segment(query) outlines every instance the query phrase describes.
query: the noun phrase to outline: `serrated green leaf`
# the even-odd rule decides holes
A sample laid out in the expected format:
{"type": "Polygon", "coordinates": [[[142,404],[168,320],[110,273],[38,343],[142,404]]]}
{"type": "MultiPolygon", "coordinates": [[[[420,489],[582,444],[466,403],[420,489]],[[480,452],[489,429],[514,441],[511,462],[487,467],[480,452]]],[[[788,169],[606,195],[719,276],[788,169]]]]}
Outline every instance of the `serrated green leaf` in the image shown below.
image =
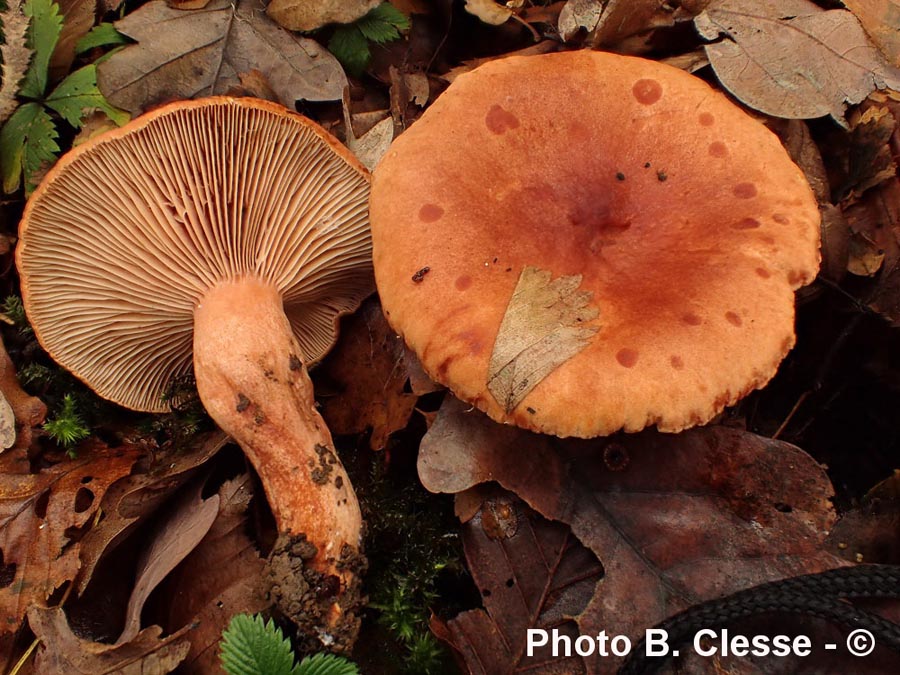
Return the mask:
{"type": "Polygon", "coordinates": [[[32,178],[45,163],[53,163],[60,149],[56,142],[58,134],[49,115],[38,103],[26,103],[19,107],[0,130],[0,173],[2,173],[2,186],[5,193],[12,193],[18,188],[24,172],[27,193],[33,188],[32,178]]]}
{"type": "Polygon", "coordinates": [[[71,125],[80,129],[84,115],[91,110],[101,110],[118,125],[122,125],[131,119],[129,113],[118,109],[109,104],[98,89],[96,79],[96,64],[91,64],[83,67],[73,72],[61,82],[45,100],[45,104],[58,113],[71,125]]]}
{"type": "Polygon", "coordinates": [[[366,38],[355,24],[337,27],[328,42],[328,49],[341,63],[349,73],[355,76],[361,75],[369,63],[371,56],[366,38]]]}
{"type": "Polygon", "coordinates": [[[400,30],[407,30],[410,23],[404,14],[388,3],[383,3],[375,8],[355,23],[364,36],[370,41],[380,44],[398,39],[400,35],[400,30]]]}
{"type": "Polygon", "coordinates": [[[331,654],[318,653],[314,655],[305,657],[300,664],[294,671],[293,675],[359,675],[358,667],[352,662],[342,657],[331,654]]]}
{"type": "Polygon", "coordinates": [[[125,36],[117,31],[112,23],[104,22],[94,27],[77,42],[75,48],[75,53],[79,55],[92,49],[102,47],[126,44],[129,42],[125,36]]]}
{"type": "Polygon", "coordinates": [[[47,85],[49,61],[54,50],[62,29],[63,19],[59,12],[59,6],[51,0],[27,0],[24,10],[26,15],[31,20],[27,34],[27,44],[33,51],[33,57],[20,89],[20,95],[28,98],[39,99],[44,95],[47,85]]]}
{"type": "Polygon", "coordinates": [[[220,643],[221,652],[220,656],[223,668],[229,675],[294,675],[294,657],[289,640],[285,639],[281,630],[270,620],[266,623],[260,615],[251,616],[244,614],[233,616],[223,635],[223,639],[220,643]]]}

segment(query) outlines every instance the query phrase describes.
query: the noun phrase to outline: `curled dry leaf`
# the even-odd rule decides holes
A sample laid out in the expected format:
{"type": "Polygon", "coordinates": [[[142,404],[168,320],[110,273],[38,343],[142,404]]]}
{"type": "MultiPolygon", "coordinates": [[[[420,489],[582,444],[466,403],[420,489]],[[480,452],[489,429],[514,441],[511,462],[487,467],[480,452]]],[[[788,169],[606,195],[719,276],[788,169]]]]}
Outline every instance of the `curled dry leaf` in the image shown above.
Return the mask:
{"type": "Polygon", "coordinates": [[[375,450],[384,448],[390,434],[405,427],[412,413],[417,400],[417,395],[404,391],[409,377],[406,366],[407,353],[401,340],[385,321],[377,299],[370,299],[353,316],[346,319],[338,344],[317,374],[338,390],[337,395],[323,399],[322,415],[334,434],[356,434],[371,428],[370,447],[375,450]]]}
{"type": "Polygon", "coordinates": [[[581,672],[579,657],[559,658],[549,662],[545,655],[530,657],[526,655],[527,629],[557,630],[575,640],[579,631],[573,618],[584,612],[604,571],[596,556],[576,539],[566,525],[545,519],[509,493],[501,491],[484,500],[475,516],[463,526],[463,545],[473,578],[483,597],[485,608],[465,612],[446,623],[446,638],[466,663],[470,673],[489,675],[514,672],[567,673],[581,672]]]}
{"type": "Polygon", "coordinates": [[[80,638],[74,634],[62,609],[33,607],[28,612],[29,625],[41,643],[35,659],[35,671],[44,675],[162,675],[172,672],[184,659],[191,645],[185,636],[186,630],[161,638],[161,628],[154,626],[143,630],[127,643],[114,645],[94,642],[80,638]]]}
{"type": "Polygon", "coordinates": [[[339,100],[347,80],[337,60],[317,42],[288,33],[266,17],[260,0],[214,0],[205,9],[186,12],[168,7],[163,0],[153,0],[114,24],[118,30],[138,42],[117,52],[98,66],[98,86],[111,104],[135,113],[165,101],[220,94],[240,85],[239,75],[256,69],[263,74],[282,104],[292,109],[297,100],[324,101],[339,100]]]}
{"type": "MultiPolygon", "coordinates": [[[[574,535],[597,555],[606,573],[592,601],[577,618],[581,633],[593,635],[609,626],[635,640],[648,627],[689,606],[770,580],[837,567],[844,563],[823,549],[824,537],[836,519],[830,500],[833,491],[822,467],[797,447],[730,428],[708,427],[669,436],[652,431],[586,441],[565,441],[492,423],[484,416],[455,401],[445,403],[421,445],[418,475],[431,491],[457,492],[491,479],[515,493],[543,516],[569,524],[574,535]]],[[[610,658],[588,664],[598,672],[608,672],[617,665],[610,658]]]]}
{"type": "Polygon", "coordinates": [[[609,0],[606,4],[602,15],[595,29],[592,39],[592,45],[596,47],[615,44],[631,36],[653,29],[674,25],[673,10],[669,3],[661,2],[657,0],[609,0]]]}
{"type": "Polygon", "coordinates": [[[240,613],[256,613],[268,608],[263,570],[266,564],[246,533],[246,510],[253,494],[251,477],[245,474],[223,484],[218,491],[219,502],[218,513],[209,531],[199,544],[164,582],[163,592],[170,600],[167,625],[173,630],[191,624],[195,626],[190,635],[191,647],[179,672],[201,674],[216,672],[219,666],[218,646],[222,633],[233,615],[240,613]]]}
{"type": "Polygon", "coordinates": [[[76,580],[75,590],[80,595],[85,590],[100,560],[122,542],[135,527],[157,512],[158,508],[178,489],[194,476],[202,465],[215,455],[228,441],[228,437],[219,431],[198,437],[191,447],[159,453],[136,466],[133,474],[118,481],[103,495],[101,506],[103,514],[102,520],[86,534],[81,543],[81,567],[76,580]]]}
{"type": "Polygon", "coordinates": [[[332,23],[350,23],[364,16],[375,7],[381,4],[382,0],[273,0],[268,4],[267,14],[280,25],[290,30],[299,31],[312,31],[332,23]]]}
{"type": "Polygon", "coordinates": [[[140,453],[137,447],[126,445],[110,449],[95,439],[79,445],[79,456],[46,468],[35,474],[27,473],[28,463],[23,454],[16,451],[4,454],[0,463],[0,550],[5,574],[12,577],[11,582],[0,588],[0,633],[16,630],[30,605],[44,601],[62,584],[75,578],[81,564],[79,556],[81,544],[74,536],[92,521],[109,486],[130,472],[140,453]]]}
{"type": "Polygon", "coordinates": [[[482,21],[491,25],[501,25],[507,21],[514,13],[511,9],[492,0],[465,0],[465,10],[469,13],[477,17],[482,21]]]}
{"type": "Polygon", "coordinates": [[[858,103],[876,88],[900,88],[900,71],[888,64],[868,39],[858,20],[846,10],[823,10],[809,0],[761,0],[750,7],[741,0],[716,0],[695,19],[695,26],[702,37],[716,42],[705,46],[712,66],[722,84],[745,104],[772,116],[790,118],[811,118],[829,115],[845,126],[843,115],[846,105],[858,103]]]}
{"type": "MultiPolygon", "coordinates": [[[[14,427],[4,424],[2,448],[8,448],[13,446],[17,448],[26,448],[30,446],[33,428],[43,423],[47,410],[46,405],[38,398],[30,395],[22,389],[17,378],[15,368],[1,340],[0,341],[0,393],[8,405],[14,427]]],[[[4,410],[4,422],[9,421],[9,417],[4,410]]]]}
{"type": "Polygon", "coordinates": [[[185,491],[160,522],[150,536],[139,558],[135,584],[127,605],[124,630],[115,644],[121,644],[132,641],[140,631],[141,612],[149,595],[176,566],[196,547],[209,531],[218,513],[220,499],[218,493],[204,500],[201,496],[202,482],[198,482],[193,489],[185,491]]]}

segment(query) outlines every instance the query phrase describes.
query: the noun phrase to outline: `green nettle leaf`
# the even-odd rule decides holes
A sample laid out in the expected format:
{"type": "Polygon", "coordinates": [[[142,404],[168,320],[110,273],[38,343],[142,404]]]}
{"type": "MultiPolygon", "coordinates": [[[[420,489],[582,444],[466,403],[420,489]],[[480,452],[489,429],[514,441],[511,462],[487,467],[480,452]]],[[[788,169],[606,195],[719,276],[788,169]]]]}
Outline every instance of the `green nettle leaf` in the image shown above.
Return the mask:
{"type": "Polygon", "coordinates": [[[370,41],[379,44],[399,39],[401,30],[407,30],[410,26],[408,19],[404,14],[388,3],[383,3],[371,11],[355,23],[364,36],[370,41]]]}
{"type": "Polygon", "coordinates": [[[55,88],[53,92],[45,99],[45,105],[58,113],[71,125],[76,128],[81,128],[83,115],[90,110],[99,109],[119,126],[130,120],[130,114],[110,105],[103,96],[97,87],[96,76],[96,66],[92,64],[83,67],[73,72],[55,88]]]}
{"type": "Polygon", "coordinates": [[[75,53],[80,55],[94,48],[126,44],[129,42],[127,38],[116,30],[113,24],[108,22],[103,22],[94,27],[77,42],[75,48],[75,53]]]}
{"type": "Polygon", "coordinates": [[[230,675],[292,675],[294,671],[294,656],[290,643],[271,619],[266,623],[260,615],[251,616],[244,614],[233,616],[223,635],[221,645],[221,660],[224,670],[230,675]]]}
{"type": "Polygon", "coordinates": [[[400,38],[400,30],[408,30],[410,23],[404,14],[388,3],[383,3],[352,24],[338,27],[334,32],[328,43],[328,49],[341,63],[350,74],[357,76],[361,75],[369,63],[371,56],[368,43],[382,44],[400,38]]]}
{"type": "Polygon", "coordinates": [[[43,165],[53,163],[60,149],[56,142],[58,134],[48,113],[37,103],[25,103],[17,109],[0,130],[0,171],[4,193],[10,193],[18,188],[23,172],[26,177],[26,192],[30,192],[33,186],[30,182],[30,177],[36,174],[43,165]]]}
{"type": "Polygon", "coordinates": [[[62,30],[63,19],[60,14],[58,5],[50,0],[27,0],[25,7],[25,13],[31,20],[27,35],[28,46],[33,50],[33,57],[20,89],[19,94],[24,97],[38,99],[42,97],[45,92],[47,84],[49,62],[62,30]]]}
{"type": "Polygon", "coordinates": [[[318,653],[314,655],[305,657],[300,664],[294,671],[293,675],[359,675],[358,667],[353,663],[342,657],[331,654],[318,653]]]}
{"type": "Polygon", "coordinates": [[[336,28],[328,43],[328,49],[352,75],[358,76],[362,74],[369,62],[371,55],[368,45],[368,41],[356,25],[348,25],[336,28]]]}

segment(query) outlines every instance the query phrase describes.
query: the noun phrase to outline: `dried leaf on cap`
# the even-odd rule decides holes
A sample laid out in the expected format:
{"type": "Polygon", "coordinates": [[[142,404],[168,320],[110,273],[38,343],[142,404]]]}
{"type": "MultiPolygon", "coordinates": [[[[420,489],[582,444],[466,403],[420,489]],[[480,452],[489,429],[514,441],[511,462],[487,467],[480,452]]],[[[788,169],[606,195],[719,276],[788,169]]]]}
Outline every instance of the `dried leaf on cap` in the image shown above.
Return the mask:
{"type": "Polygon", "coordinates": [[[722,84],[745,104],[772,116],[790,118],[811,118],[829,115],[845,126],[844,111],[847,105],[858,103],[876,88],[900,88],[900,71],[888,63],[870,42],[857,18],[845,10],[823,10],[809,0],[761,0],[750,8],[740,0],[717,0],[695,19],[695,25],[701,36],[714,42],[705,46],[713,68],[722,84]]]}
{"type": "Polygon", "coordinates": [[[313,41],[287,32],[265,16],[260,0],[240,0],[237,4],[226,0],[214,0],[202,13],[171,9],[163,0],[153,0],[114,24],[117,30],[138,42],[119,51],[98,65],[98,85],[110,103],[135,113],[165,101],[224,93],[240,84],[239,75],[255,69],[262,73],[285,107],[293,108],[297,100],[322,101],[339,100],[347,80],[339,63],[324,47],[313,41]]]}

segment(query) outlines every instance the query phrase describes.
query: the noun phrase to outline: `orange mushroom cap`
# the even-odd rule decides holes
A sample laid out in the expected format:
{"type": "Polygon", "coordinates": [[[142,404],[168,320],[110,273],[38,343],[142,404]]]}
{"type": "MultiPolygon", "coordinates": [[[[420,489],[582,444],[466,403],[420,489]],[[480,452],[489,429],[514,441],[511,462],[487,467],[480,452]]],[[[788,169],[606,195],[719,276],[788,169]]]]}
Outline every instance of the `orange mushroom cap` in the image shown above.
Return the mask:
{"type": "Polygon", "coordinates": [[[248,275],[272,283],[282,296],[285,311],[308,362],[319,360],[336,342],[338,316],[354,310],[372,290],[369,229],[367,220],[368,174],[351,153],[317,125],[277,104],[250,98],[216,97],[168,104],[74,149],[57,163],[30,198],[22,220],[17,256],[25,308],[41,343],[53,357],[104,397],[132,409],[155,412],[168,410],[161,396],[172,378],[191,371],[194,308],[209,287],[248,275]]]}
{"type": "Polygon", "coordinates": [[[420,357],[428,374],[497,420],[561,436],[589,437],[654,425],[672,432],[704,422],[771,378],[794,342],[794,289],[812,282],[818,269],[819,211],[809,186],[773,134],[701,80],[675,68],[647,60],[588,51],[494,60],[458,78],[412,127],[395,142],[374,173],[370,210],[376,282],[388,320],[420,357]]]}

